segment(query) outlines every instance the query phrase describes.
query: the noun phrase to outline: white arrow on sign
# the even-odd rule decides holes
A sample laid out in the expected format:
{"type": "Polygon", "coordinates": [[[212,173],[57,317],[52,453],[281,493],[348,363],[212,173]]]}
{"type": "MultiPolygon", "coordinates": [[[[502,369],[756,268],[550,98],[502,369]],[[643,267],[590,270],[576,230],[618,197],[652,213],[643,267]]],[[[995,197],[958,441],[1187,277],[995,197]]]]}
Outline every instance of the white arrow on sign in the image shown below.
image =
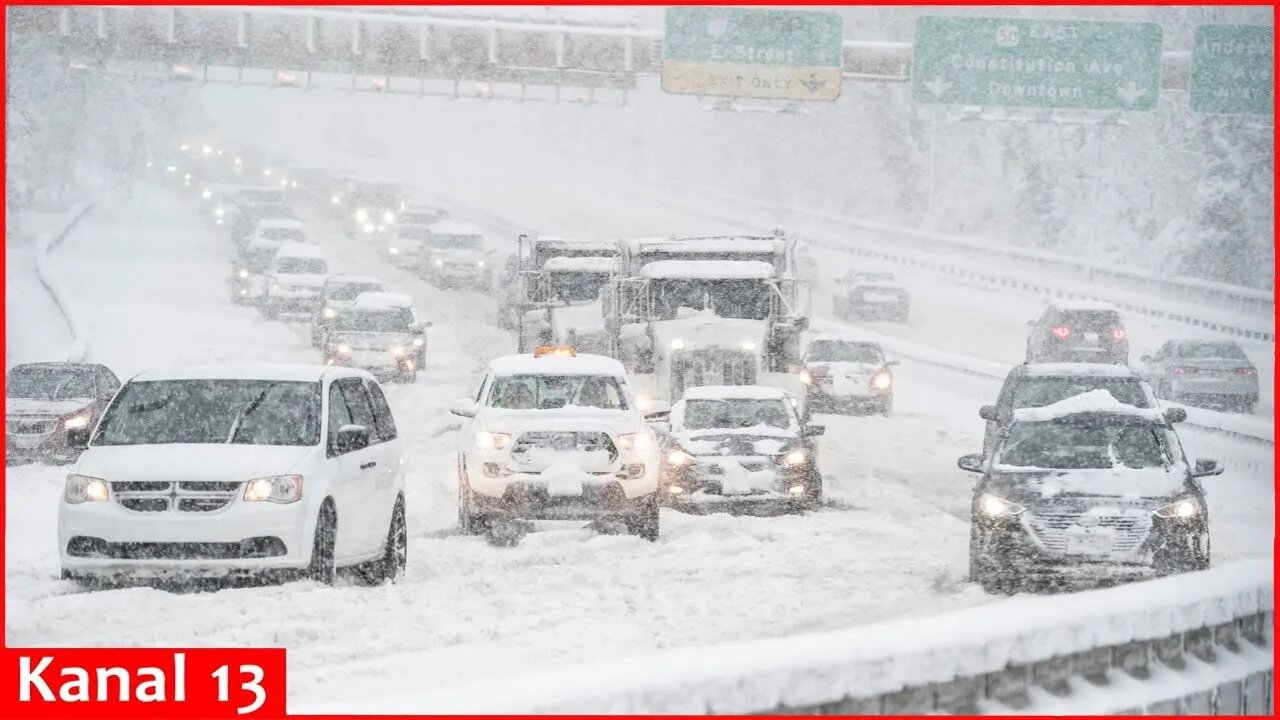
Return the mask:
{"type": "Polygon", "coordinates": [[[1146,94],[1146,90],[1137,86],[1135,81],[1131,80],[1126,86],[1117,87],[1117,92],[1119,96],[1127,105],[1132,105],[1144,95],[1146,94]]]}
{"type": "Polygon", "coordinates": [[[928,89],[937,97],[947,92],[953,85],[953,83],[944,81],[940,76],[935,76],[934,80],[925,82],[924,85],[928,89]]]}

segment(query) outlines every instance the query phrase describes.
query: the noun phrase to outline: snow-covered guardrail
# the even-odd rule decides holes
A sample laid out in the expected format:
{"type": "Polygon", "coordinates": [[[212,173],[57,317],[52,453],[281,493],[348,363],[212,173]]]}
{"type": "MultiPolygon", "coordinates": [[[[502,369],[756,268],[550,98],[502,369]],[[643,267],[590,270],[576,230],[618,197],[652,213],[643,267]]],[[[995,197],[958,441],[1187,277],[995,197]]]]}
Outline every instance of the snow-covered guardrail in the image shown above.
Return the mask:
{"type": "MultiPolygon", "coordinates": [[[[916,253],[901,245],[890,248],[877,244],[856,242],[854,238],[806,236],[806,241],[828,250],[912,267],[997,287],[1009,288],[1051,297],[1104,300],[1127,311],[1236,336],[1275,342],[1274,326],[1268,320],[1274,313],[1274,292],[1188,278],[1168,278],[1149,272],[1089,261],[1051,252],[995,245],[960,236],[918,230],[851,218],[823,211],[801,209],[778,204],[745,200],[712,188],[678,185],[667,188],[669,192],[687,198],[694,193],[769,211],[783,217],[788,215],[812,218],[848,228],[885,234],[916,248],[916,253]],[[1086,286],[1045,275],[1034,276],[980,262],[984,258],[1014,261],[1045,271],[1067,271],[1083,279],[1092,268],[1093,281],[1086,286]],[[1190,307],[1207,301],[1230,307],[1233,316],[1241,311],[1259,317],[1255,322],[1224,318],[1220,308],[1190,307]],[[1165,297],[1176,298],[1181,307],[1132,297],[1134,291],[1145,293],[1155,291],[1165,297]],[[976,259],[972,262],[938,255],[928,250],[962,251],[976,259]],[[1123,288],[1100,289],[1095,283],[1106,281],[1123,288]]],[[[718,219],[741,221],[741,217],[723,216],[718,219]]]]}
{"type": "Polygon", "coordinates": [[[93,207],[89,203],[75,207],[68,213],[66,219],[56,231],[42,235],[36,240],[35,265],[40,282],[46,289],[68,325],[73,340],[63,355],[68,362],[84,362],[87,356],[88,335],[71,302],[69,293],[64,288],[60,277],[51,264],[49,251],[65,240],[74,228],[93,207]]]}
{"type": "Polygon", "coordinates": [[[841,630],[704,647],[679,647],[643,655],[380,699],[351,708],[382,713],[725,714],[910,714],[951,713],[1107,714],[1125,712],[1157,714],[1271,714],[1273,583],[1271,559],[1239,561],[1205,571],[1105,589],[1050,596],[1026,595],[975,607],[922,617],[908,617],[841,630]]]}

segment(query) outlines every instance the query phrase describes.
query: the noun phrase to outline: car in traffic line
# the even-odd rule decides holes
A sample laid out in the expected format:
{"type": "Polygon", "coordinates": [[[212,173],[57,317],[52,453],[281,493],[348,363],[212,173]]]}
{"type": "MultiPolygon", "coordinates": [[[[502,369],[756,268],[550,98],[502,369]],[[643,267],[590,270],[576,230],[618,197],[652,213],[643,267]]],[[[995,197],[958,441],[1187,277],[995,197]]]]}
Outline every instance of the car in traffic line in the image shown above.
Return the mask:
{"type": "Polygon", "coordinates": [[[393,580],[404,573],[407,550],[401,447],[391,410],[375,378],[359,370],[299,365],[245,365],[146,372],[131,379],[117,394],[95,429],[85,425],[72,431],[71,445],[85,450],[66,481],[59,507],[57,537],[63,577],[93,582],[176,576],[276,575],[286,579],[302,575],[332,585],[337,567],[352,567],[365,580],[393,580]]]}
{"type": "Polygon", "coordinates": [[[344,275],[331,275],[326,280],[321,290],[321,307],[312,315],[311,330],[311,342],[313,347],[322,348],[327,342],[326,335],[339,310],[352,306],[360,294],[367,292],[385,292],[386,288],[381,281],[371,277],[344,275]]]}
{"type": "Polygon", "coordinates": [[[1257,369],[1237,343],[1229,340],[1207,340],[1185,339],[1168,341],[1153,355],[1145,355],[1140,358],[1157,397],[1190,405],[1221,409],[1232,409],[1251,414],[1260,396],[1257,369]]]}
{"type": "Polygon", "coordinates": [[[416,375],[425,365],[427,348],[425,331],[432,323],[419,319],[410,296],[398,293],[366,292],[359,295],[351,305],[337,310],[327,333],[324,346],[324,364],[361,368],[377,375],[389,374],[401,382],[414,382],[416,375]]]}
{"type": "Polygon", "coordinates": [[[120,385],[117,376],[105,365],[61,362],[44,362],[15,365],[6,372],[5,388],[6,432],[6,465],[41,460],[62,464],[74,461],[80,453],[67,443],[67,433],[77,428],[90,427],[96,424],[103,410],[120,385]]]}
{"type": "Polygon", "coordinates": [[[800,375],[806,389],[805,416],[813,412],[842,412],[871,411],[886,416],[892,413],[894,393],[894,377],[890,368],[898,362],[886,359],[879,343],[836,335],[815,336],[809,341],[802,357],[800,375]]]}
{"type": "MultiPolygon", "coordinates": [[[[995,404],[982,406],[978,416],[986,422],[983,455],[989,456],[1006,426],[1012,421],[1014,412],[1018,409],[1051,405],[1067,398],[1094,390],[1105,390],[1118,401],[1142,409],[1158,407],[1158,402],[1149,385],[1138,372],[1129,366],[1097,363],[1026,363],[1012,367],[1006,376],[995,404]]],[[[1180,422],[1186,419],[1185,409],[1168,408],[1165,412],[1170,422],[1180,422]]]]}
{"type": "Polygon", "coordinates": [[[654,402],[642,411],[631,391],[624,368],[618,361],[604,356],[580,354],[568,347],[539,347],[531,354],[509,355],[492,360],[474,401],[459,401],[451,412],[465,419],[458,435],[457,467],[459,528],[463,534],[489,533],[493,539],[517,541],[530,520],[591,521],[597,528],[620,527],[651,542],[659,537],[658,481],[659,455],[655,434],[645,420],[664,416],[670,408],[654,402]]]}
{"type": "Polygon", "coordinates": [[[1085,300],[1052,301],[1038,319],[1027,323],[1030,329],[1026,347],[1026,361],[1032,363],[1071,362],[1127,364],[1129,348],[1127,332],[1115,307],[1106,302],[1085,300]]]}
{"type": "Polygon", "coordinates": [[[981,474],[971,505],[970,578],[991,592],[1006,592],[1031,582],[1061,583],[1139,578],[1209,568],[1210,558],[1208,511],[1200,478],[1223,473],[1223,466],[1214,459],[1199,459],[1189,466],[1177,435],[1160,408],[1133,408],[1101,388],[1044,407],[1018,409],[990,459],[979,454],[965,455],[957,461],[962,470],[981,474]]]}
{"type": "Polygon", "coordinates": [[[450,220],[445,220],[429,225],[429,232],[419,251],[421,273],[426,280],[440,286],[462,286],[486,292],[492,287],[492,272],[491,253],[485,249],[483,230],[476,225],[450,220]]]}
{"type": "Polygon", "coordinates": [[[301,312],[310,313],[318,310],[321,302],[321,290],[328,276],[328,265],[324,251],[315,245],[299,242],[287,242],[277,249],[267,270],[259,305],[265,317],[274,319],[282,312],[301,312]]]}
{"type": "Polygon", "coordinates": [[[766,504],[793,507],[812,507],[822,499],[823,481],[817,464],[818,448],[814,439],[824,433],[824,426],[806,423],[797,413],[791,398],[782,388],[759,386],[709,386],[689,388],[671,409],[669,431],[663,439],[659,498],[662,504],[689,510],[723,509],[741,510],[766,504]]]}
{"type": "Polygon", "coordinates": [[[852,271],[836,281],[838,285],[833,303],[833,314],[841,320],[866,319],[879,319],[906,323],[910,314],[910,295],[907,289],[895,279],[895,275],[891,270],[875,267],[869,267],[852,271]]]}

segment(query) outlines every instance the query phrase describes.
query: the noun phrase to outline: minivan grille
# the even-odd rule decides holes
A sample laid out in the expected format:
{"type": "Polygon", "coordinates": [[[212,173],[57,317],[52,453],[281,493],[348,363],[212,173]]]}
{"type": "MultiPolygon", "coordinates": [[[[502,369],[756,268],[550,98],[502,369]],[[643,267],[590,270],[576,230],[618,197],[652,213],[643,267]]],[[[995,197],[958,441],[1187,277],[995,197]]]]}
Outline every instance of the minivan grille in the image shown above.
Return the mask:
{"type": "Polygon", "coordinates": [[[10,434],[21,435],[40,435],[47,434],[55,430],[57,423],[56,419],[7,419],[6,424],[6,432],[10,434]]]}
{"type": "Polygon", "coordinates": [[[112,494],[118,503],[126,509],[137,512],[209,512],[221,509],[231,503],[239,491],[242,483],[233,481],[123,481],[110,483],[112,494]]]}

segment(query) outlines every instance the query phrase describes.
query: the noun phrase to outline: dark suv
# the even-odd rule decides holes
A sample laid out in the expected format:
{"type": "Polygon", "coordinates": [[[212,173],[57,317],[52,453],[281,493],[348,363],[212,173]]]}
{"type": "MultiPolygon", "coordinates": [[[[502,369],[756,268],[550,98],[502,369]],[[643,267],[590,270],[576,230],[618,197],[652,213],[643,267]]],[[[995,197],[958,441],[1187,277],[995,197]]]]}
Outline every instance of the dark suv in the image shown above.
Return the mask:
{"type": "MultiPolygon", "coordinates": [[[[1006,377],[995,404],[982,406],[979,411],[979,417],[986,421],[983,449],[983,457],[990,456],[1003,430],[1011,421],[1015,410],[1030,407],[1043,407],[1092,390],[1104,389],[1117,401],[1138,408],[1153,408],[1159,405],[1150,387],[1136,370],[1123,365],[1052,363],[1019,365],[1012,368],[1006,377]]],[[[1167,420],[1178,423],[1186,418],[1186,412],[1180,408],[1171,408],[1166,411],[1167,420]]]]}
{"type": "Polygon", "coordinates": [[[1127,334],[1116,309],[1104,303],[1088,301],[1050,304],[1038,320],[1029,323],[1030,331],[1027,342],[1026,361],[1034,363],[1051,362],[1079,362],[1127,364],[1129,350],[1127,334]]]}
{"type": "Polygon", "coordinates": [[[79,451],[67,442],[67,432],[79,428],[93,428],[121,383],[110,369],[102,365],[59,362],[17,364],[6,372],[6,463],[14,464],[36,460],[46,460],[60,464],[73,462],[79,455],[79,451]]]}
{"type": "Polygon", "coordinates": [[[975,454],[959,458],[960,468],[983,475],[975,489],[971,509],[970,578],[989,592],[1007,592],[1028,581],[1112,580],[1204,569],[1210,565],[1210,542],[1206,504],[1199,478],[1223,473],[1217,460],[1201,459],[1189,467],[1178,438],[1161,411],[1123,405],[1100,389],[1048,407],[1017,410],[991,459],[975,454]]]}

